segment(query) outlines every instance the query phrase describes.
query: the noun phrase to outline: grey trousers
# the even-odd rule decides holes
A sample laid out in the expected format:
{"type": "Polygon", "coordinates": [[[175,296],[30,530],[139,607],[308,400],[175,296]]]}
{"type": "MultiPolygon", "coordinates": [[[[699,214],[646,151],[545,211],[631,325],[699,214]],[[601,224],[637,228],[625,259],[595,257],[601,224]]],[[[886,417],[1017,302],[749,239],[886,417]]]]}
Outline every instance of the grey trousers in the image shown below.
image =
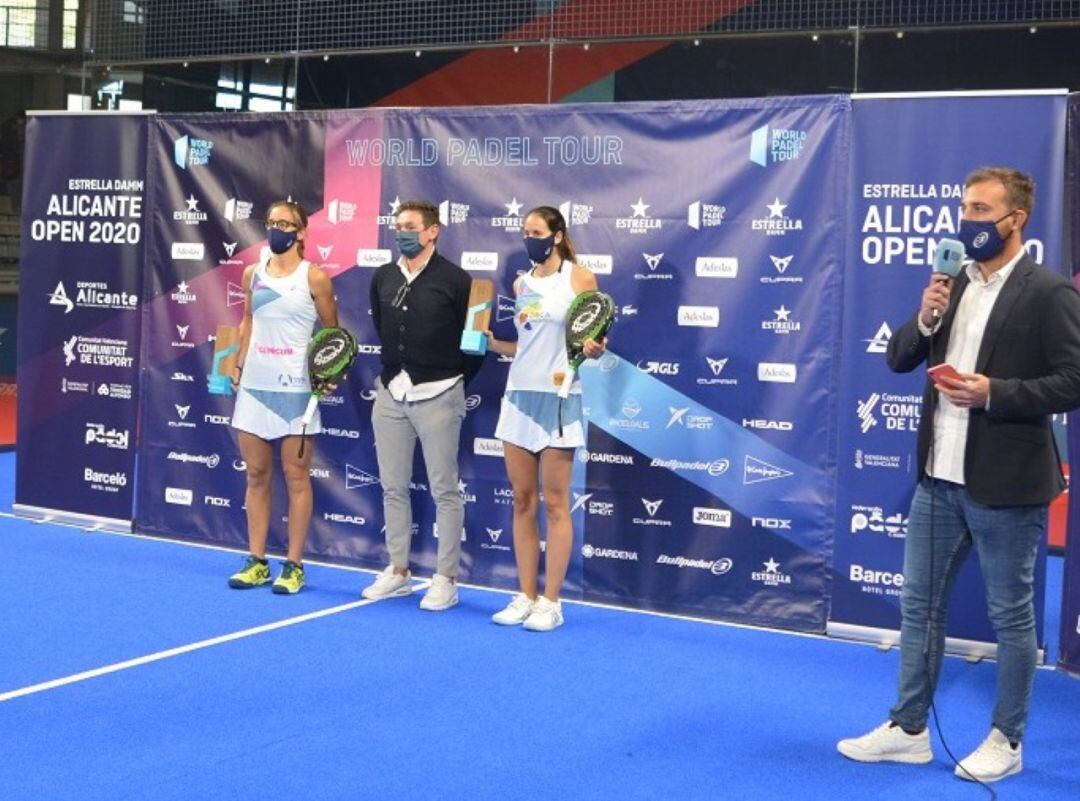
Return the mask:
{"type": "Polygon", "coordinates": [[[465,403],[463,381],[431,400],[412,402],[397,402],[378,380],[372,418],[383,497],[386,542],[391,564],[397,568],[408,568],[412,527],[412,509],[409,489],[416,441],[420,441],[431,493],[436,509],[436,523],[438,531],[437,573],[450,578],[457,577],[461,546],[460,541],[464,518],[464,502],[460,493],[458,460],[460,431],[465,414],[465,403]]]}

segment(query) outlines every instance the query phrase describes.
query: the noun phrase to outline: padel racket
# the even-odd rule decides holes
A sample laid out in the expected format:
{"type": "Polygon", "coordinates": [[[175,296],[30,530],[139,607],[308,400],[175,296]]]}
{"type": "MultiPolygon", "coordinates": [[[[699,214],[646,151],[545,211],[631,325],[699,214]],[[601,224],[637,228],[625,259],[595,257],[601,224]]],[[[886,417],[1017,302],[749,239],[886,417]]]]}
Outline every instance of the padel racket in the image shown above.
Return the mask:
{"type": "Polygon", "coordinates": [[[558,393],[560,398],[567,398],[577,370],[586,358],[583,350],[585,342],[590,339],[598,341],[604,338],[612,326],[615,316],[615,305],[612,297],[600,291],[590,290],[578,294],[572,302],[566,317],[566,344],[568,363],[568,368],[563,377],[558,393]]]}
{"type": "Polygon", "coordinates": [[[356,359],[358,349],[356,340],[352,333],[341,327],[327,327],[316,332],[309,343],[307,354],[308,369],[312,392],[302,419],[302,429],[299,456],[303,455],[304,436],[320,399],[334,386],[342,380],[356,359]]]}

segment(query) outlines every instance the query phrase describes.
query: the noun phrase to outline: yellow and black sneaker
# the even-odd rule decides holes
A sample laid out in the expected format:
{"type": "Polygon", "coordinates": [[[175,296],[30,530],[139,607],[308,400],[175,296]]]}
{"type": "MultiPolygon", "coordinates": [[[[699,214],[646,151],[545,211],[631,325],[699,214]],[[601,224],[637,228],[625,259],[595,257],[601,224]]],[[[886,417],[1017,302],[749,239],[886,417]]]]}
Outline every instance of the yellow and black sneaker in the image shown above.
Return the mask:
{"type": "Polygon", "coordinates": [[[276,594],[295,594],[303,588],[305,582],[303,565],[287,559],[283,564],[280,574],[273,582],[272,591],[276,594]]]}
{"type": "Polygon", "coordinates": [[[237,589],[249,589],[267,584],[270,580],[270,572],[268,562],[265,558],[261,559],[249,554],[240,570],[229,578],[229,587],[237,589]]]}

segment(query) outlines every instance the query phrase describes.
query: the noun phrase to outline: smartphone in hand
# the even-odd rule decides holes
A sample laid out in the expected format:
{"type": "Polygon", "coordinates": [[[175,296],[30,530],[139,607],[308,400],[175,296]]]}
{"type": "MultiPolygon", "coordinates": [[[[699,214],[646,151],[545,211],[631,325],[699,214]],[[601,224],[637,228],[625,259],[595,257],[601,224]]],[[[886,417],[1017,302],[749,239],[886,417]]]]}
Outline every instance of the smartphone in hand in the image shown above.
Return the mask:
{"type": "Polygon", "coordinates": [[[951,364],[943,363],[927,369],[927,372],[936,386],[950,389],[951,387],[942,383],[941,378],[947,378],[959,381],[964,380],[958,372],[951,364]]]}

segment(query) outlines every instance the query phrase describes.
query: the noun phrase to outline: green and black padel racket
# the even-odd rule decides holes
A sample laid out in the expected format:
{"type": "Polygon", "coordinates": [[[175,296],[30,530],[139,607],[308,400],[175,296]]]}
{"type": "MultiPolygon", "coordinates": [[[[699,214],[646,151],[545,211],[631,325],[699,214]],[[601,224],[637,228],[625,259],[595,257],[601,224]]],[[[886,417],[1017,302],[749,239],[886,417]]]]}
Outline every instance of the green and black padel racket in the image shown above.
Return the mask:
{"type": "Polygon", "coordinates": [[[346,329],[338,327],[326,327],[316,332],[308,345],[307,354],[308,369],[312,393],[302,419],[302,429],[299,456],[302,456],[305,433],[317,407],[319,399],[342,380],[355,361],[358,351],[357,343],[353,334],[346,329]]]}
{"type": "Polygon", "coordinates": [[[583,351],[584,343],[590,339],[598,341],[604,338],[613,324],[616,311],[612,297],[595,289],[578,294],[572,302],[566,317],[566,345],[568,361],[568,369],[563,377],[558,394],[560,398],[567,398],[577,370],[586,358],[583,351]]]}

